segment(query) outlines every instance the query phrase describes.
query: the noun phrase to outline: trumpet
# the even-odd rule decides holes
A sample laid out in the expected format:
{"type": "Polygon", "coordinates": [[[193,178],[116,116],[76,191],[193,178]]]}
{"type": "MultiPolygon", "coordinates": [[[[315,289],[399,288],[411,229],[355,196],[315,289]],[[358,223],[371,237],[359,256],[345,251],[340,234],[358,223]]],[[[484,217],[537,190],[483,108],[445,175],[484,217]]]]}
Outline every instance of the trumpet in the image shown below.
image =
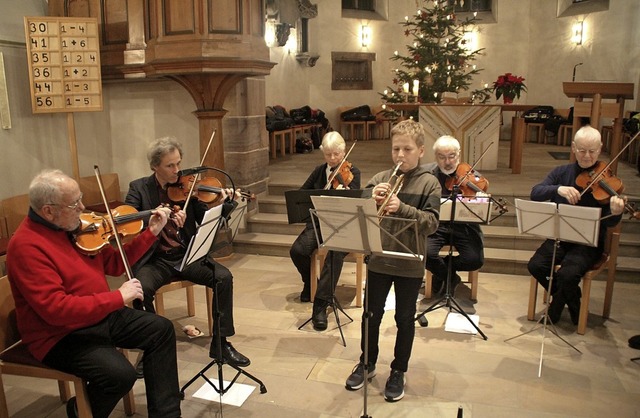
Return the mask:
{"type": "Polygon", "coordinates": [[[378,213],[379,218],[385,215],[386,208],[392,196],[400,191],[402,187],[404,177],[404,173],[398,176],[397,172],[402,164],[404,162],[400,161],[395,167],[389,180],[389,184],[391,185],[391,189],[385,193],[381,195],[386,197],[380,206],[378,213]]]}

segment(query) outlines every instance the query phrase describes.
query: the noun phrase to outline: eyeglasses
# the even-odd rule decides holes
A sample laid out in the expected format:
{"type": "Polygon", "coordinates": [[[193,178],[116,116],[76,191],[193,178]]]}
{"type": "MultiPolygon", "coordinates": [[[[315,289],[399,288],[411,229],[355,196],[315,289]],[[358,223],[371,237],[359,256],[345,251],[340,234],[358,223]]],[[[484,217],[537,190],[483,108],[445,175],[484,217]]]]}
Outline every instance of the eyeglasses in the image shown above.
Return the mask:
{"type": "Polygon", "coordinates": [[[587,154],[592,155],[598,154],[600,151],[600,149],[592,149],[588,150],[582,149],[578,149],[576,150],[578,154],[585,155],[587,154]]]}
{"type": "Polygon", "coordinates": [[[81,194],[79,198],[72,204],[70,205],[66,205],[54,203],[47,203],[50,205],[55,206],[59,206],[68,208],[74,210],[76,210],[78,207],[82,202],[83,195],[81,194]]]}
{"type": "Polygon", "coordinates": [[[436,158],[441,161],[451,160],[455,160],[458,156],[458,153],[454,153],[446,155],[440,154],[436,154],[436,158]]]}

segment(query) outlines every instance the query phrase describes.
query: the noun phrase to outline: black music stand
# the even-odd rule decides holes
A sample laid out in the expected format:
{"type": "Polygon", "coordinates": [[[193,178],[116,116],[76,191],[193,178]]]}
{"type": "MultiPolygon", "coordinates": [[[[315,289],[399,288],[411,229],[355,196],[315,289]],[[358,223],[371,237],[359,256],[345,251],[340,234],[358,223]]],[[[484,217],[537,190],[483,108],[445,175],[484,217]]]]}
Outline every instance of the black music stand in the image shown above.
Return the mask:
{"type": "MultiPolygon", "coordinates": [[[[538,202],[516,199],[515,202],[519,233],[524,233],[550,239],[555,240],[549,277],[548,298],[553,298],[551,291],[554,279],[556,252],[561,241],[567,241],[596,247],[598,238],[601,212],[601,208],[575,206],[566,204],[557,204],[553,202],[538,202]]],[[[545,338],[547,327],[550,323],[552,333],[570,347],[582,354],[580,350],[559,335],[554,324],[548,321],[548,310],[552,299],[548,299],[543,315],[534,328],[518,335],[504,340],[506,342],[530,333],[538,329],[543,328],[538,375],[541,377],[545,338]]]]}
{"type": "Polygon", "coordinates": [[[196,234],[191,240],[186,254],[180,266],[176,267],[180,272],[188,265],[199,260],[206,266],[211,269],[214,283],[213,298],[214,337],[211,344],[215,344],[216,357],[184,385],[179,391],[183,400],[185,396],[185,390],[201,376],[220,396],[224,395],[238,379],[240,375],[244,375],[257,383],[260,388],[260,393],[266,393],[267,389],[263,382],[236,365],[226,363],[222,356],[222,344],[220,332],[220,314],[218,299],[218,289],[219,282],[215,275],[215,263],[210,258],[210,251],[219,226],[222,220],[222,204],[212,208],[206,212],[196,234]],[[236,374],[225,389],[224,387],[223,370],[224,363],[236,370],[236,374]],[[217,365],[218,377],[218,387],[213,383],[205,374],[213,365],[217,365]]]}
{"type": "Polygon", "coordinates": [[[447,270],[447,276],[445,284],[445,294],[415,318],[422,327],[428,326],[428,321],[424,315],[439,308],[448,308],[449,311],[454,310],[466,318],[483,338],[485,341],[488,338],[469,316],[460,306],[453,296],[453,289],[451,289],[451,284],[453,273],[453,229],[455,223],[479,223],[488,224],[491,210],[492,201],[490,197],[483,198],[475,203],[466,202],[459,199],[465,197],[458,194],[460,186],[454,185],[451,193],[446,202],[451,202],[450,209],[450,214],[445,214],[441,205],[441,220],[449,220],[449,244],[447,270]],[[461,204],[464,210],[457,209],[457,204],[461,204]],[[456,220],[457,215],[460,219],[456,220]]]}
{"type": "MultiPolygon", "coordinates": [[[[303,223],[313,222],[314,231],[318,244],[318,248],[326,248],[320,244],[321,236],[317,230],[317,224],[318,220],[312,212],[314,207],[312,200],[312,196],[322,196],[347,197],[358,198],[362,196],[363,191],[356,189],[335,189],[323,190],[293,190],[285,192],[288,218],[289,223],[303,223]]],[[[334,259],[334,252],[330,251],[329,256],[329,260],[331,271],[330,278],[331,282],[330,285],[332,290],[328,306],[332,307],[342,339],[343,344],[346,348],[346,341],[343,334],[338,313],[340,310],[352,323],[353,320],[344,310],[335,296],[335,287],[339,278],[334,277],[334,271],[333,267],[334,259]]],[[[299,330],[306,326],[313,319],[311,317],[298,327],[299,330]]],[[[319,280],[315,276],[310,280],[319,280]]],[[[319,270],[321,275],[323,266],[319,270]]]]}
{"type": "MultiPolygon", "coordinates": [[[[332,250],[348,252],[357,252],[365,254],[365,262],[368,263],[370,256],[381,256],[414,260],[424,263],[424,256],[418,253],[421,248],[419,237],[417,221],[413,219],[397,218],[393,216],[386,216],[381,218],[390,222],[399,222],[406,225],[393,235],[380,226],[381,220],[377,213],[375,200],[363,198],[358,199],[322,196],[313,196],[312,201],[315,208],[310,211],[317,217],[319,226],[324,240],[323,246],[332,250]],[[414,231],[415,241],[412,245],[415,250],[399,240],[396,235],[410,229],[414,231]],[[389,251],[383,249],[381,238],[382,234],[392,239],[402,251],[389,251]]],[[[364,405],[362,418],[371,418],[367,413],[368,375],[368,326],[370,315],[368,311],[368,285],[365,285],[364,318],[364,374],[365,372],[363,399],[364,405]]]]}

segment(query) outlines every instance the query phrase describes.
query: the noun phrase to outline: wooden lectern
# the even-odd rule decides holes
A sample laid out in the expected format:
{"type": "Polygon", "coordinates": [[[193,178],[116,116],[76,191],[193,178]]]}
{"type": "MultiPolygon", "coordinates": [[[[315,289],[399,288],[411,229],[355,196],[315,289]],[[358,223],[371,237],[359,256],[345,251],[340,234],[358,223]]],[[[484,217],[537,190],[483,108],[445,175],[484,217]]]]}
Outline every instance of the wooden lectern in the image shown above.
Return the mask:
{"type": "MultiPolygon", "coordinates": [[[[580,117],[589,117],[591,121],[591,125],[599,130],[600,126],[600,118],[613,118],[613,136],[610,151],[611,158],[617,155],[622,146],[621,142],[622,136],[622,126],[624,110],[624,100],[633,98],[634,83],[596,82],[563,82],[563,90],[565,95],[571,98],[575,98],[574,109],[573,130],[574,134],[580,128],[580,117]],[[602,99],[613,99],[616,103],[603,103],[602,99]],[[592,101],[584,101],[585,98],[592,101]]],[[[617,172],[617,160],[609,166],[614,174],[617,172]]],[[[576,159],[572,153],[572,162],[576,159]]]]}

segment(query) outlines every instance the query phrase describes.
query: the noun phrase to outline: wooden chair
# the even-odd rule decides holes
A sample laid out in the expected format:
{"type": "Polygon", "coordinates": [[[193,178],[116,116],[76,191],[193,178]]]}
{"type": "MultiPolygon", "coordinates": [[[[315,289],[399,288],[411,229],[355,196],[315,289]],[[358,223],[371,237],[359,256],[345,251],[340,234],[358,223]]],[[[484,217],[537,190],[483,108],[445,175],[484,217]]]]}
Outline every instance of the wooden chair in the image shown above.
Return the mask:
{"type": "Polygon", "coordinates": [[[544,123],[528,122],[526,125],[526,142],[531,142],[531,133],[536,133],[536,143],[546,143],[546,139],[544,123]]]}
{"type": "MultiPolygon", "coordinates": [[[[97,181],[96,176],[87,176],[79,179],[78,183],[83,196],[83,203],[87,210],[102,213],[106,213],[103,201],[97,181]]],[[[101,175],[101,179],[105,190],[105,193],[109,207],[113,209],[123,204],[119,181],[119,177],[117,173],[106,173],[101,175]]]]}
{"type": "MultiPolygon", "coordinates": [[[[194,286],[197,285],[187,280],[182,281],[174,281],[161,287],[161,288],[156,291],[155,298],[155,310],[158,315],[165,316],[165,310],[163,294],[169,292],[182,289],[185,289],[187,304],[187,312],[189,317],[194,317],[196,313],[195,309],[194,286]]],[[[212,288],[206,287],[206,297],[207,315],[209,336],[212,336],[213,326],[213,318],[211,309],[213,296],[212,288]]]]}
{"type": "Polygon", "coordinates": [[[573,134],[573,126],[570,124],[562,124],[559,129],[558,134],[558,140],[557,144],[560,145],[566,146],[571,145],[573,134]]]}
{"type": "MultiPolygon", "coordinates": [[[[311,288],[310,290],[311,300],[313,302],[317,288],[317,281],[328,252],[327,250],[321,249],[316,249],[312,255],[311,272],[311,288]]],[[[346,260],[355,260],[356,264],[356,306],[361,308],[362,304],[363,277],[364,267],[364,254],[360,253],[349,253],[345,259],[346,260]]],[[[334,279],[339,280],[339,277],[334,279]]]]}
{"type": "Polygon", "coordinates": [[[356,139],[356,132],[360,130],[362,131],[362,135],[361,139],[365,140],[369,140],[367,125],[367,121],[344,121],[342,118],[342,113],[353,108],[351,107],[338,107],[338,114],[340,118],[339,127],[339,132],[344,138],[352,141],[356,139]],[[349,134],[345,136],[345,128],[348,130],[349,134]]]}
{"type": "MultiPolygon", "coordinates": [[[[467,283],[470,283],[471,293],[469,299],[473,301],[477,301],[478,282],[478,278],[479,270],[475,270],[473,271],[469,271],[468,274],[467,283]]],[[[430,299],[432,296],[432,273],[427,269],[425,277],[425,287],[424,294],[426,299],[430,299]]]]}
{"type": "MultiPolygon", "coordinates": [[[[468,271],[467,283],[470,283],[471,289],[470,300],[477,301],[478,284],[478,280],[479,270],[468,271]]],[[[432,295],[432,273],[426,269],[425,280],[425,287],[424,294],[426,299],[431,299],[432,295]]],[[[445,252],[444,250],[440,251],[440,255],[447,255],[449,246],[446,246],[447,251],[445,252]]],[[[455,247],[453,247],[454,254],[456,251],[455,247]]]]}
{"type": "MultiPolygon", "coordinates": [[[[620,235],[620,231],[621,225],[619,224],[614,228],[610,228],[607,232],[607,238],[605,244],[605,249],[603,255],[586,274],[582,277],[582,293],[577,333],[581,335],[585,335],[589,311],[588,313],[592,280],[602,271],[607,267],[608,273],[606,283],[603,312],[602,317],[607,320],[610,315],[614,282],[620,235]]],[[[538,284],[535,278],[531,277],[530,282],[530,290],[527,319],[531,321],[535,321],[535,314],[538,288],[538,284]]],[[[544,293],[544,303],[549,299],[546,290],[544,293]]]]}
{"type": "MultiPolygon", "coordinates": [[[[2,276],[0,280],[0,387],[0,418],[9,418],[7,403],[2,379],[2,375],[14,375],[44,379],[58,380],[61,402],[67,402],[72,396],[70,383],[74,386],[79,418],[90,418],[92,415],[88,399],[86,383],[79,377],[47,367],[32,356],[21,341],[18,333],[15,312],[15,306],[7,276],[2,276]]],[[[131,390],[123,399],[125,411],[128,416],[135,414],[135,403],[133,393],[131,390]]]]}
{"type": "Polygon", "coordinates": [[[269,146],[271,158],[275,159],[277,155],[277,149],[279,144],[280,151],[280,155],[284,157],[286,153],[286,141],[287,135],[289,140],[289,151],[291,154],[295,153],[295,137],[292,129],[284,129],[286,130],[275,131],[269,132],[269,146]]]}

